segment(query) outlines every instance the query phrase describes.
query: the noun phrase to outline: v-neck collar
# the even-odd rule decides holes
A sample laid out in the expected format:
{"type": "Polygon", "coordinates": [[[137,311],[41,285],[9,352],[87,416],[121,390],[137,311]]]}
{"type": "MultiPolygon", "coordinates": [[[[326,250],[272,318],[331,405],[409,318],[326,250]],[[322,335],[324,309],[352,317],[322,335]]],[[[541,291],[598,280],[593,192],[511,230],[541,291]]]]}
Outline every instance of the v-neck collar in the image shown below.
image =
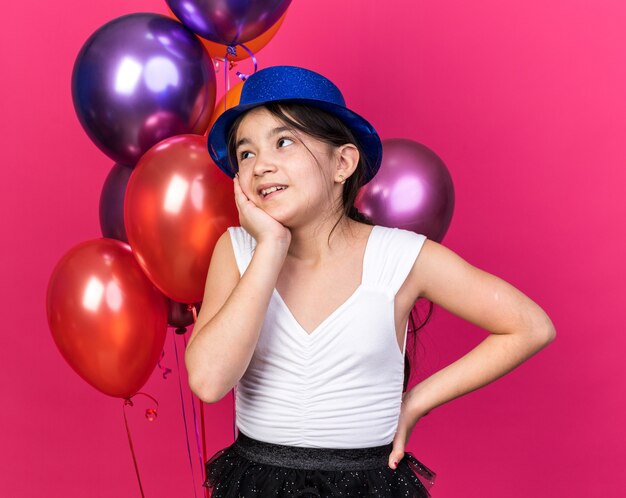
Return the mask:
{"type": "Polygon", "coordinates": [[[368,236],[363,256],[361,276],[361,281],[353,293],[341,304],[325,318],[310,332],[306,331],[298,321],[276,288],[275,286],[273,289],[273,294],[274,294],[286,313],[299,331],[306,337],[311,338],[333,318],[338,314],[354,300],[360,292],[363,287],[365,280],[366,272],[368,269],[368,253],[371,251],[370,247],[374,232],[377,228],[377,225],[374,225],[368,236]]]}

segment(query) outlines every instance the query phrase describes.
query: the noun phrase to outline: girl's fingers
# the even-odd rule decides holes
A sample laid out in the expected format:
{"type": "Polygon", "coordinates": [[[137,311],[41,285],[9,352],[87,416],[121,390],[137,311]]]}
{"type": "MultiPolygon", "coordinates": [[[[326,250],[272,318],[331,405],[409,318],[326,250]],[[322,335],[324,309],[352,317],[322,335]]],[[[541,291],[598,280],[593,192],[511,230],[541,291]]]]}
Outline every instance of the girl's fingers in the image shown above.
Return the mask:
{"type": "Polygon", "coordinates": [[[235,201],[239,210],[246,202],[250,202],[247,196],[241,187],[239,181],[238,176],[236,176],[233,183],[234,187],[235,201]]]}
{"type": "Polygon", "coordinates": [[[244,199],[242,199],[242,194],[237,177],[233,179],[234,193],[234,198],[237,210],[241,213],[241,205],[244,201],[244,199]]]}
{"type": "Polygon", "coordinates": [[[236,178],[236,184],[239,191],[244,198],[249,201],[250,200],[247,195],[243,190],[239,182],[238,175],[236,178]]]}
{"type": "Polygon", "coordinates": [[[241,199],[242,194],[245,197],[242,190],[237,177],[236,176],[233,180],[234,187],[234,191],[236,199],[239,198],[240,201],[241,199]]]}

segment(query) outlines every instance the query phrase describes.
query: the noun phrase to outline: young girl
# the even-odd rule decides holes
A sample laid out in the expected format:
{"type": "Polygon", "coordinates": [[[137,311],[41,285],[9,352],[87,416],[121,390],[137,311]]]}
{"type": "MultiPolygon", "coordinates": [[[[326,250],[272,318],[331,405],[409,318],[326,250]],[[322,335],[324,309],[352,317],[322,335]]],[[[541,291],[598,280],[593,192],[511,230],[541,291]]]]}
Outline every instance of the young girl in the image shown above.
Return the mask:
{"type": "Polygon", "coordinates": [[[404,448],[417,421],[434,408],[497,379],[547,345],[556,336],[551,321],[539,306],[505,281],[473,267],[444,246],[411,231],[374,225],[353,207],[358,189],[375,176],[383,156],[379,136],[368,122],[346,107],[342,94],[334,84],[318,73],[294,66],[274,66],[256,72],[244,82],[240,104],[222,114],[208,136],[209,151],[217,166],[232,178],[241,227],[230,227],[216,243],[208,272],[203,303],[185,354],[191,390],[206,403],[214,403],[235,388],[237,438],[233,444],[216,452],[206,463],[206,485],[215,497],[427,497],[436,474],[404,448]],[[492,333],[465,356],[403,393],[408,317],[418,298],[425,298],[492,333]]]}

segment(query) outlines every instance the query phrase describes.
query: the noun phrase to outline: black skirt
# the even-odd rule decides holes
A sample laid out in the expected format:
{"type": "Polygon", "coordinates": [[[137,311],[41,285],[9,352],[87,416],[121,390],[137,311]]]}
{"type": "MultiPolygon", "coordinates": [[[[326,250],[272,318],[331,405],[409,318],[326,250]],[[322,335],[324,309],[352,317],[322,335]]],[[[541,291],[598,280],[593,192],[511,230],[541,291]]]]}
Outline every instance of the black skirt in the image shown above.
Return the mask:
{"type": "Polygon", "coordinates": [[[297,447],[270,443],[253,439],[239,431],[237,438],[232,444],[216,452],[205,464],[207,477],[203,485],[211,491],[211,498],[288,497],[371,497],[382,498],[417,497],[430,497],[428,490],[433,485],[436,474],[415,458],[412,453],[406,451],[396,470],[388,467],[388,459],[392,449],[392,443],[375,447],[346,449],[297,447]]]}

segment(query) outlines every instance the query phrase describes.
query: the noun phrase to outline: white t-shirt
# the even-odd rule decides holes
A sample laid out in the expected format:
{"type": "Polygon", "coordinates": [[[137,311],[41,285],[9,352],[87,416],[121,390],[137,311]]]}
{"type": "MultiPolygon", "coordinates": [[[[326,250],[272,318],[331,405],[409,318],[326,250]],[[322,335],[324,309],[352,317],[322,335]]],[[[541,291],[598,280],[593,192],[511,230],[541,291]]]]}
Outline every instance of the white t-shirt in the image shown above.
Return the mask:
{"type": "MultiPolygon", "coordinates": [[[[426,239],[424,235],[401,229],[375,225],[371,231],[364,254],[362,280],[357,290],[309,334],[302,328],[275,288],[272,294],[256,348],[248,368],[235,388],[236,427],[246,435],[265,442],[303,447],[352,448],[379,446],[393,442],[401,407],[406,341],[406,333],[402,352],[398,346],[395,329],[394,306],[395,296],[407,277],[426,239]]],[[[242,276],[251,260],[256,241],[243,227],[228,227],[239,271],[242,276]]]]}

